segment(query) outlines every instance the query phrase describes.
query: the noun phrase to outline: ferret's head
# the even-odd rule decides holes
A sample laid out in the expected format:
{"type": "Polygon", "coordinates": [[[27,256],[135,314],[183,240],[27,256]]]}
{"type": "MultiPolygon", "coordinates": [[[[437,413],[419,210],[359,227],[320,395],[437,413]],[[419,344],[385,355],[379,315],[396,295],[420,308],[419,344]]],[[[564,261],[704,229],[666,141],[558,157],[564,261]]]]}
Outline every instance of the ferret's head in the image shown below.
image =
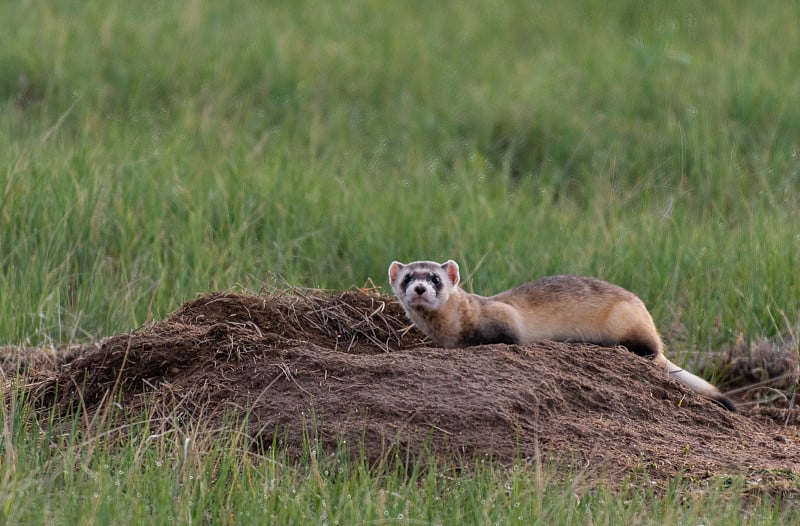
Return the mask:
{"type": "Polygon", "coordinates": [[[458,264],[451,259],[442,264],[428,261],[421,261],[405,264],[395,261],[389,266],[389,279],[393,291],[407,311],[435,311],[440,309],[451,295],[457,288],[460,278],[458,264]]]}

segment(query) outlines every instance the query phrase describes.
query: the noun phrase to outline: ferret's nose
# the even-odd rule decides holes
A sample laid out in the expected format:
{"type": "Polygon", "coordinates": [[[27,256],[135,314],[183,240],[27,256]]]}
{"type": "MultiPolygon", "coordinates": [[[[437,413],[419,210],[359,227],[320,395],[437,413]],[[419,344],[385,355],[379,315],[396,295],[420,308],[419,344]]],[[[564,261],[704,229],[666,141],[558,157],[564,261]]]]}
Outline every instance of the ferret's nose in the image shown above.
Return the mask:
{"type": "Polygon", "coordinates": [[[414,289],[415,292],[419,295],[424,295],[426,291],[426,288],[422,285],[417,285],[414,289]]]}

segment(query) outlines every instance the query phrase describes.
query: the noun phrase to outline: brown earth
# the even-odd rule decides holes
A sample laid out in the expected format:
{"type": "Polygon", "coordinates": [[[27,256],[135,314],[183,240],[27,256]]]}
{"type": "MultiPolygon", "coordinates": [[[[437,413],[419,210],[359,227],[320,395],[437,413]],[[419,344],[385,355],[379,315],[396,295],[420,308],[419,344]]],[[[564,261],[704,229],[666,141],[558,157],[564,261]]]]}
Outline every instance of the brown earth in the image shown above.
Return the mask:
{"type": "MultiPolygon", "coordinates": [[[[543,459],[564,473],[579,472],[588,481],[620,483],[637,474],[665,484],[679,475],[694,481],[741,475],[758,492],[778,493],[795,499],[800,493],[800,415],[790,394],[769,406],[752,402],[733,414],[683,388],[652,363],[623,349],[547,342],[527,346],[495,345],[452,350],[428,347],[420,333],[410,328],[399,305],[392,298],[363,292],[328,293],[295,291],[291,293],[255,295],[216,293],[189,302],[161,322],[93,344],[60,350],[0,347],[0,371],[8,379],[15,368],[22,376],[37,409],[67,416],[78,406],[94,416],[112,397],[131,420],[149,414],[156,429],[199,424],[219,429],[234,416],[248,415],[248,434],[263,448],[277,445],[293,457],[302,456],[309,434],[326,453],[341,450],[378,462],[389,454],[460,461],[489,457],[502,463],[543,459]]],[[[795,342],[785,367],[772,375],[796,383],[797,347],[795,342]]],[[[730,353],[730,369],[740,376],[757,368],[730,353]]],[[[736,396],[743,401],[749,393],[740,390],[736,396]]]]}

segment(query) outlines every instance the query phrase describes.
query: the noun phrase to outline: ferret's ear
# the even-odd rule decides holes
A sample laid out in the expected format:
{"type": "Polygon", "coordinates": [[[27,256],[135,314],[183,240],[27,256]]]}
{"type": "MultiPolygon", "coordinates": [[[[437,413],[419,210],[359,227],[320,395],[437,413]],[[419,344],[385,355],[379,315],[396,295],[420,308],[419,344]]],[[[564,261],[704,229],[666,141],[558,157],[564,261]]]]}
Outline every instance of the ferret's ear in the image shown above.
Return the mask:
{"type": "Polygon", "coordinates": [[[445,271],[452,285],[455,286],[459,284],[460,278],[459,268],[457,263],[453,260],[449,260],[441,265],[445,271]]]}
{"type": "Polygon", "coordinates": [[[397,261],[391,263],[388,273],[391,286],[395,284],[398,275],[400,271],[405,265],[397,261]]]}

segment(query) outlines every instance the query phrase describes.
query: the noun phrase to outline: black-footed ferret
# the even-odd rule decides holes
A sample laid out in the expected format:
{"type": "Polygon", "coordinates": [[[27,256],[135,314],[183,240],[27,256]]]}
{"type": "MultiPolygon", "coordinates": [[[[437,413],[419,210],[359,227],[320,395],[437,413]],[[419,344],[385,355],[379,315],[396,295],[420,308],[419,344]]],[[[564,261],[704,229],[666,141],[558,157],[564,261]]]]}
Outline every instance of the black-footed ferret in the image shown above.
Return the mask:
{"type": "Polygon", "coordinates": [[[616,285],[594,278],[562,275],[546,277],[489,297],[468,293],[459,287],[460,277],[458,264],[449,260],[442,264],[425,260],[404,264],[394,261],[389,268],[389,279],[394,292],[411,321],[436,344],[450,348],[496,343],[525,344],[540,340],[551,340],[563,342],[582,342],[608,346],[620,345],[639,355],[652,358],[681,383],[732,411],[736,410],[735,405],[713,385],[667,360],[663,352],[664,346],[650,314],[642,301],[634,294],[616,285]]]}

